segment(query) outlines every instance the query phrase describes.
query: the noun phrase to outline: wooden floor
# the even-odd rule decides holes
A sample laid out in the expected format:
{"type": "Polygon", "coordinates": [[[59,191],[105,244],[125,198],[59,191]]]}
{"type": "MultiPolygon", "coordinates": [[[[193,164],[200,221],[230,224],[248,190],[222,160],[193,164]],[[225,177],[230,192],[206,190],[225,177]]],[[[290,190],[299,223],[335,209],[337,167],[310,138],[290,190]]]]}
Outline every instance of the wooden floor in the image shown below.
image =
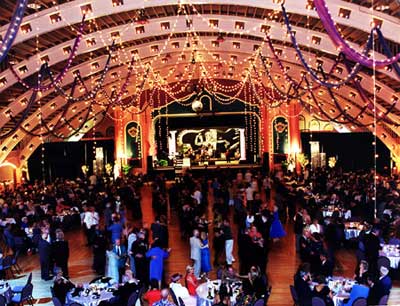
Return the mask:
{"type": "MultiPolygon", "coordinates": [[[[269,261],[267,269],[268,277],[272,289],[272,293],[268,305],[275,306],[287,306],[292,305],[292,301],[289,290],[289,285],[293,283],[293,275],[297,267],[300,262],[295,252],[294,243],[293,224],[286,224],[285,228],[288,235],[280,241],[273,244],[269,257],[269,261]]],[[[76,283],[89,281],[96,276],[91,269],[92,255],[91,250],[85,246],[86,242],[82,231],[78,230],[66,233],[66,239],[69,241],[71,253],[69,264],[71,280],[76,283]]],[[[177,216],[172,213],[169,216],[169,223],[170,245],[172,252],[170,257],[166,263],[166,273],[167,277],[176,272],[184,273],[186,265],[189,263],[189,253],[188,242],[181,239],[177,216]]],[[[50,292],[49,287],[52,283],[52,281],[45,282],[40,279],[40,272],[39,261],[37,255],[22,257],[20,262],[25,274],[15,282],[20,283],[25,281],[27,272],[34,271],[34,276],[33,283],[35,288],[34,295],[37,305],[53,305],[49,302],[50,292]]],[[[342,249],[337,254],[340,269],[335,269],[335,274],[350,277],[353,275],[355,264],[355,255],[353,250],[346,250],[342,249]]],[[[149,187],[143,187],[142,194],[143,224],[150,226],[154,219],[154,215],[151,208],[151,193],[149,187]]],[[[391,299],[390,305],[400,305],[400,290],[399,286],[395,286],[391,299]]],[[[234,251],[237,255],[237,246],[235,243],[234,251]]],[[[210,221],[212,216],[209,216],[210,221]]]]}

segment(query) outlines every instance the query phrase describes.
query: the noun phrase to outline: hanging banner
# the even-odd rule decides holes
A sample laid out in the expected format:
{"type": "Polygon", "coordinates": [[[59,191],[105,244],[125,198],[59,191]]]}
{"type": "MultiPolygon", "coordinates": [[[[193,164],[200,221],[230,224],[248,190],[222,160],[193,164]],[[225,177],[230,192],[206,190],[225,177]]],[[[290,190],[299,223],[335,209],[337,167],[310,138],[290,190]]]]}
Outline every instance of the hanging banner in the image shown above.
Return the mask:
{"type": "Polygon", "coordinates": [[[288,152],[288,122],[286,118],[284,117],[276,117],[273,121],[273,153],[276,154],[287,154],[288,152]]]}
{"type": "Polygon", "coordinates": [[[128,160],[131,159],[141,159],[142,157],[141,144],[141,128],[139,124],[135,122],[130,122],[126,125],[125,134],[125,147],[126,157],[128,160]]]}

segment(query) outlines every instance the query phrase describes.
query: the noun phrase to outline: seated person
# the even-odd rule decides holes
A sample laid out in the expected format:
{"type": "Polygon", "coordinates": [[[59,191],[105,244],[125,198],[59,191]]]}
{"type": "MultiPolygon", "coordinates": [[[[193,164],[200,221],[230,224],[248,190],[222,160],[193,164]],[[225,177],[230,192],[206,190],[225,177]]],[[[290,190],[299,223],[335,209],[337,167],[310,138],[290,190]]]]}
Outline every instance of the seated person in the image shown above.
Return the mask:
{"type": "Polygon", "coordinates": [[[296,273],[294,279],[294,286],[298,296],[300,306],[311,306],[312,292],[310,288],[311,277],[310,272],[310,265],[307,263],[303,264],[301,264],[296,273]]]}
{"type": "Polygon", "coordinates": [[[382,266],[380,269],[380,276],[378,280],[374,280],[372,277],[368,277],[368,284],[370,288],[370,291],[368,297],[368,305],[378,305],[380,299],[385,295],[389,295],[392,286],[392,282],[390,277],[388,275],[389,271],[386,267],[382,266]]]}
{"type": "Polygon", "coordinates": [[[196,277],[194,274],[194,268],[190,265],[186,267],[186,271],[185,282],[190,295],[192,296],[196,296],[196,290],[198,286],[198,282],[196,277]]]}
{"type": "Polygon", "coordinates": [[[113,305],[127,305],[130,295],[135,292],[139,292],[141,285],[139,284],[139,280],[135,279],[131,270],[126,270],[124,276],[123,275],[124,284],[119,286],[117,290],[113,293],[115,297],[112,302],[113,305]]]}
{"type": "Polygon", "coordinates": [[[153,306],[153,304],[161,299],[161,291],[160,291],[158,286],[158,282],[156,279],[152,279],[151,281],[150,279],[150,290],[148,291],[143,295],[143,299],[147,302],[149,306],[153,306]]]}
{"type": "Polygon", "coordinates": [[[262,276],[259,268],[255,266],[252,266],[249,271],[248,275],[241,277],[246,279],[243,282],[243,293],[246,295],[251,295],[249,296],[255,295],[257,299],[262,298],[264,298],[265,295],[267,290],[267,285],[266,278],[262,276]]]}
{"type": "Polygon", "coordinates": [[[54,296],[58,298],[63,305],[65,304],[67,293],[73,288],[75,288],[75,286],[72,282],[67,279],[63,277],[63,273],[61,269],[62,268],[56,268],[55,271],[56,275],[54,279],[53,289],[54,295],[54,296]]]}
{"type": "Polygon", "coordinates": [[[169,288],[173,291],[177,299],[180,297],[183,299],[189,297],[190,295],[188,289],[181,284],[180,281],[182,278],[182,274],[176,273],[171,276],[171,283],[169,284],[169,288]]]}
{"type": "Polygon", "coordinates": [[[332,293],[328,286],[327,286],[325,277],[324,275],[320,275],[315,278],[315,280],[317,283],[314,288],[312,292],[312,297],[318,297],[325,301],[326,306],[333,306],[334,304],[332,298],[332,293]]]}
{"type": "Polygon", "coordinates": [[[331,260],[329,260],[327,254],[326,255],[325,251],[322,251],[319,257],[320,257],[320,265],[318,269],[319,274],[325,277],[331,277],[333,274],[333,270],[334,266],[331,260]]]}
{"type": "Polygon", "coordinates": [[[166,288],[165,288],[161,290],[161,299],[152,304],[154,305],[152,306],[174,306],[176,305],[171,302],[170,302],[168,298],[169,296],[169,290],[166,288]]]}
{"type": "Polygon", "coordinates": [[[366,284],[368,284],[367,280],[369,272],[368,270],[369,266],[367,261],[363,260],[361,260],[357,268],[356,269],[354,279],[360,284],[368,285],[366,284]]]}

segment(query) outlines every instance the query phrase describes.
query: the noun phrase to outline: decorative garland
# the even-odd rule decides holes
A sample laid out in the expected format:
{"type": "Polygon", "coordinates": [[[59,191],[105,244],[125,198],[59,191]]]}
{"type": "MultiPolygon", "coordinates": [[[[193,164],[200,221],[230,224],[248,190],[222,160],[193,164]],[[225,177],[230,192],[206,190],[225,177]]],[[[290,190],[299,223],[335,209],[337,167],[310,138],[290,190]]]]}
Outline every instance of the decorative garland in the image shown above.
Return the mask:
{"type": "MultiPolygon", "coordinates": [[[[9,67],[12,73],[15,77],[26,89],[36,91],[47,91],[53,88],[56,84],[60,84],[66,75],[68,71],[72,64],[73,60],[75,57],[83,35],[83,31],[85,18],[85,15],[84,15],[78,31],[79,32],[76,38],[72,49],[66,65],[54,80],[47,85],[41,86],[43,85],[32,86],[26,83],[18,74],[15,70],[13,66],[9,67]]],[[[43,64],[46,66],[48,64],[43,64]]]]}
{"type": "Polygon", "coordinates": [[[6,58],[11,47],[18,33],[18,31],[22,22],[26,7],[27,7],[28,1],[29,0],[18,0],[18,1],[9,26],[4,37],[3,38],[0,44],[0,63],[6,58]]]}

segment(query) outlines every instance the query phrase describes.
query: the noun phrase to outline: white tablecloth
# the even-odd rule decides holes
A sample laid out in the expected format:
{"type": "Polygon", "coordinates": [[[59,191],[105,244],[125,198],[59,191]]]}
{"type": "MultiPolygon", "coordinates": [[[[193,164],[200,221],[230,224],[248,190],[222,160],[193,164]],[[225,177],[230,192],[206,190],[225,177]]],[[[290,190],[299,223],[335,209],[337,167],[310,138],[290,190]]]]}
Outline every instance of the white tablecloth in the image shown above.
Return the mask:
{"type": "MultiPolygon", "coordinates": [[[[221,284],[221,280],[212,280],[214,281],[206,282],[198,286],[196,290],[197,296],[197,306],[210,306],[214,304],[214,292],[215,290],[219,290],[219,288],[221,284]],[[211,288],[210,292],[212,297],[213,298],[209,298],[209,288],[211,288]]],[[[233,288],[233,294],[231,298],[231,305],[235,305],[236,301],[236,291],[234,286],[233,288]]]]}
{"type": "Polygon", "coordinates": [[[394,246],[384,245],[382,249],[381,251],[380,249],[379,255],[387,257],[390,261],[390,267],[394,269],[396,269],[399,267],[400,261],[400,251],[394,246]]]}
{"type": "Polygon", "coordinates": [[[345,239],[348,240],[355,238],[357,238],[359,235],[361,231],[359,229],[355,229],[345,228],[344,232],[345,234],[345,239]]]}
{"type": "Polygon", "coordinates": [[[349,298],[350,296],[351,287],[354,285],[355,281],[350,279],[348,279],[341,277],[332,277],[332,279],[328,282],[328,286],[334,294],[333,295],[333,300],[334,306],[341,306],[344,304],[344,300],[349,298]],[[345,283],[344,285],[342,284],[345,283]]]}
{"type": "Polygon", "coordinates": [[[67,295],[67,304],[69,304],[73,302],[76,302],[81,304],[85,306],[94,306],[98,305],[101,301],[107,301],[114,297],[112,290],[112,288],[108,288],[108,289],[101,290],[100,293],[99,297],[95,296],[92,291],[86,292],[86,288],[83,292],[82,290],[79,295],[75,297],[72,296],[72,292],[76,289],[74,289],[70,292],[67,295]]]}

